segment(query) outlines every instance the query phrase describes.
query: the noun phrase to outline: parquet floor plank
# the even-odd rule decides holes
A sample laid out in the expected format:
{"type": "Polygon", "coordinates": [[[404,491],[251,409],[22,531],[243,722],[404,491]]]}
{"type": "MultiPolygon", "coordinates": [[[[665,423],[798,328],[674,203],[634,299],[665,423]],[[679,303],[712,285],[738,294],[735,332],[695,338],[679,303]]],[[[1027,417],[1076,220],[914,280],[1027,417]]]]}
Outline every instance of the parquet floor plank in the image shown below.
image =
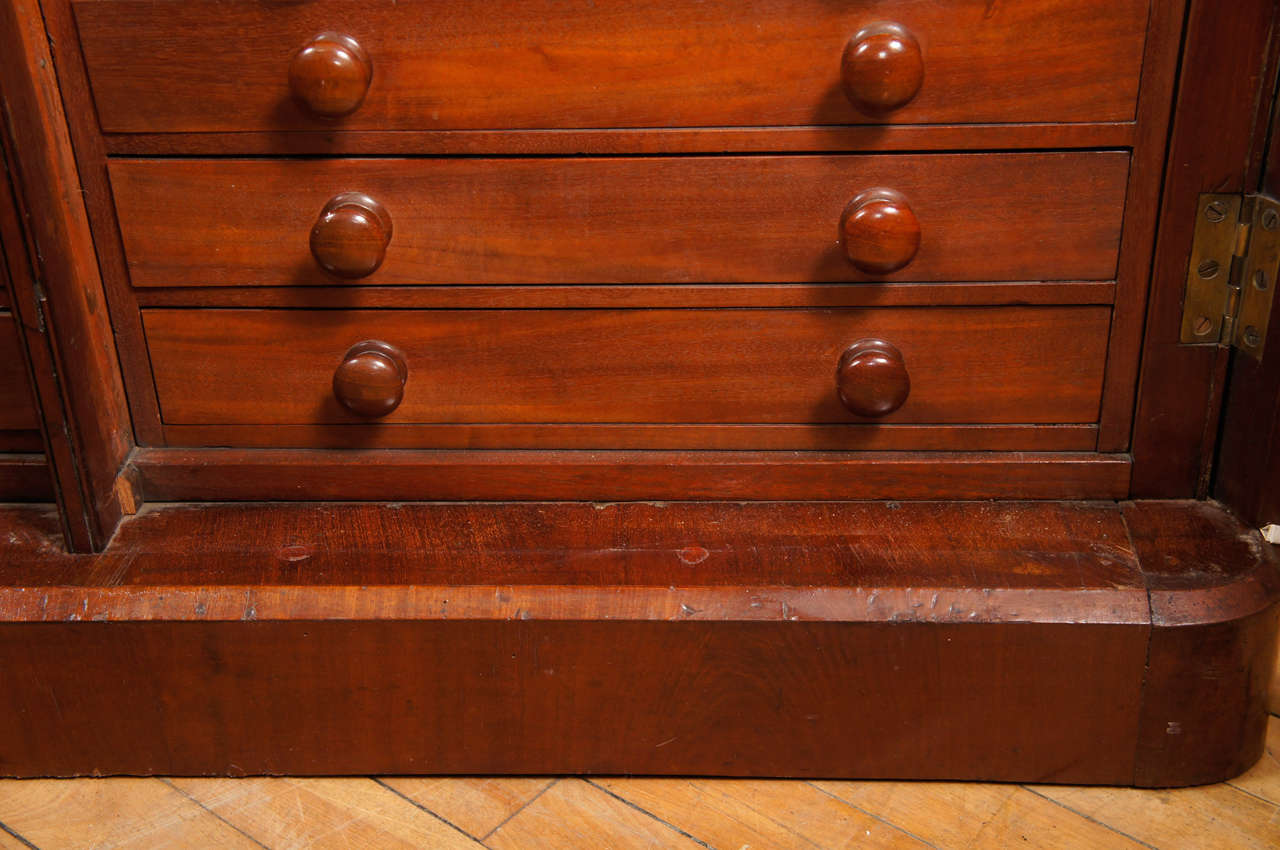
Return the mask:
{"type": "Polygon", "coordinates": [[[171,784],[254,840],[274,850],[293,848],[367,847],[389,850],[393,848],[478,848],[479,842],[369,778],[304,778],[173,779],[171,784]]]}
{"type": "Polygon", "coordinates": [[[40,850],[130,848],[145,850],[161,846],[239,848],[259,850],[261,846],[160,779],[145,778],[116,778],[108,779],[44,780],[0,780],[0,821],[40,850]]]}

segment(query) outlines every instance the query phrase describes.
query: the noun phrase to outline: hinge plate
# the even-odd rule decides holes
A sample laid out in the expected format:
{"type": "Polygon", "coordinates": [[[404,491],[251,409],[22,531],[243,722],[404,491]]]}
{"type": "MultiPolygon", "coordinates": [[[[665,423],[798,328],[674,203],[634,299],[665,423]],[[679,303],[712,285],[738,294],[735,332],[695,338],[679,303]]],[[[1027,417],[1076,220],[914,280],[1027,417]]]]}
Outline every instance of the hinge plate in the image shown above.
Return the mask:
{"type": "Polygon", "coordinates": [[[1280,271],[1280,202],[1263,195],[1204,194],[1199,199],[1193,244],[1187,275],[1180,339],[1182,343],[1232,345],[1260,360],[1263,353],[1277,275],[1280,271]]]}
{"type": "Polygon", "coordinates": [[[1257,359],[1262,359],[1280,264],[1280,202],[1266,196],[1255,196],[1248,245],[1239,282],[1239,307],[1235,315],[1233,339],[1234,346],[1257,359]]]}

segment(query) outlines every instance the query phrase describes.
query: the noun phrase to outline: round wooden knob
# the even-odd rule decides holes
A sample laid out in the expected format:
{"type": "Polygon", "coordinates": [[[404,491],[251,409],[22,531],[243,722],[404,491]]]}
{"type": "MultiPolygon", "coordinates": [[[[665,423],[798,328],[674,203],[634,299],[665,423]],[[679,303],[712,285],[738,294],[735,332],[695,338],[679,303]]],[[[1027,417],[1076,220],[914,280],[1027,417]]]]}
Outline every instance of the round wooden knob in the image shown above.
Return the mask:
{"type": "Polygon", "coordinates": [[[353,112],[361,105],[371,81],[372,65],[363,48],[350,36],[333,32],[326,32],[314,37],[293,56],[289,69],[289,84],[292,95],[314,115],[327,118],[338,118],[353,112]]]}
{"type": "Polygon", "coordinates": [[[921,87],[924,76],[924,63],[921,49],[915,37],[901,25],[893,23],[877,23],[864,28],[854,35],[847,44],[842,57],[841,70],[843,85],[847,96],[856,108],[865,113],[879,115],[901,108],[913,99],[921,87]]]}
{"type": "Polygon", "coordinates": [[[862,272],[873,275],[883,275],[899,270],[910,263],[917,253],[921,237],[920,224],[904,197],[898,192],[887,189],[874,189],[857,195],[846,207],[841,218],[840,231],[841,244],[849,261],[862,272]]]}
{"type": "Polygon", "coordinates": [[[361,193],[343,193],[332,198],[324,207],[311,231],[310,242],[311,251],[318,264],[327,271],[337,276],[350,279],[366,277],[378,269],[384,259],[392,234],[392,223],[389,214],[377,201],[361,193]]]}
{"type": "Polygon", "coordinates": [[[838,364],[836,375],[837,390],[841,402],[850,412],[863,417],[883,417],[899,409],[906,401],[910,391],[910,380],[901,352],[891,343],[877,339],[864,339],[856,342],[843,353],[838,364]]]}
{"type": "Polygon", "coordinates": [[[335,372],[332,385],[335,397],[349,411],[359,416],[373,418],[384,416],[395,410],[402,401],[408,372],[403,354],[395,347],[382,341],[368,340],[352,345],[335,372]]]}

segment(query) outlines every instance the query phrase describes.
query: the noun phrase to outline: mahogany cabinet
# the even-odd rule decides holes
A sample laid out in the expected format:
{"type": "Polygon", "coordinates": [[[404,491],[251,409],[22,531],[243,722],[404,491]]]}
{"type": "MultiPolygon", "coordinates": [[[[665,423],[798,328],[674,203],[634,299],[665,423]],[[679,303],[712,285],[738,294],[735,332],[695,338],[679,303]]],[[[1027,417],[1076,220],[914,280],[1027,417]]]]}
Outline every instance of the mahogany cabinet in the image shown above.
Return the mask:
{"type": "Polygon", "coordinates": [[[2,0],[0,7],[6,194],[0,209],[10,293],[0,323],[0,435],[0,493],[57,505],[0,511],[9,534],[0,569],[0,774],[156,773],[597,772],[957,778],[1173,785],[1221,780],[1260,754],[1280,595],[1276,558],[1255,529],[1279,520],[1280,342],[1268,339],[1280,250],[1275,113],[1278,5],[1264,0],[1042,0],[982,4],[958,0],[477,2],[473,0],[2,0]]]}

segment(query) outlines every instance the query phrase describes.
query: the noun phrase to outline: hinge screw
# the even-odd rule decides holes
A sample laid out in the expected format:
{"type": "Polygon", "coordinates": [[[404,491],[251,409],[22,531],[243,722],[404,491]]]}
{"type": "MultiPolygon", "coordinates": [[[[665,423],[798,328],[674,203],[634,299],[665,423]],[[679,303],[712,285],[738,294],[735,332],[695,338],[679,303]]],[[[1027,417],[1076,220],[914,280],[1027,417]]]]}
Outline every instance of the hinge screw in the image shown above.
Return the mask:
{"type": "Polygon", "coordinates": [[[1253,325],[1246,327],[1243,333],[1243,340],[1248,347],[1255,348],[1260,344],[1260,336],[1258,331],[1253,325]]]}
{"type": "Polygon", "coordinates": [[[1204,213],[1206,218],[1211,222],[1217,223],[1222,221],[1226,218],[1228,210],[1226,204],[1220,201],[1212,201],[1206,207],[1204,213]]]}
{"type": "Polygon", "coordinates": [[[1261,224],[1267,231],[1275,230],[1280,221],[1280,213],[1273,209],[1266,209],[1261,216],[1261,224]]]}
{"type": "Polygon", "coordinates": [[[1197,269],[1197,273],[1201,278],[1206,280],[1214,278],[1219,273],[1220,267],[1219,263],[1212,259],[1207,259],[1200,263],[1197,269]]]}

